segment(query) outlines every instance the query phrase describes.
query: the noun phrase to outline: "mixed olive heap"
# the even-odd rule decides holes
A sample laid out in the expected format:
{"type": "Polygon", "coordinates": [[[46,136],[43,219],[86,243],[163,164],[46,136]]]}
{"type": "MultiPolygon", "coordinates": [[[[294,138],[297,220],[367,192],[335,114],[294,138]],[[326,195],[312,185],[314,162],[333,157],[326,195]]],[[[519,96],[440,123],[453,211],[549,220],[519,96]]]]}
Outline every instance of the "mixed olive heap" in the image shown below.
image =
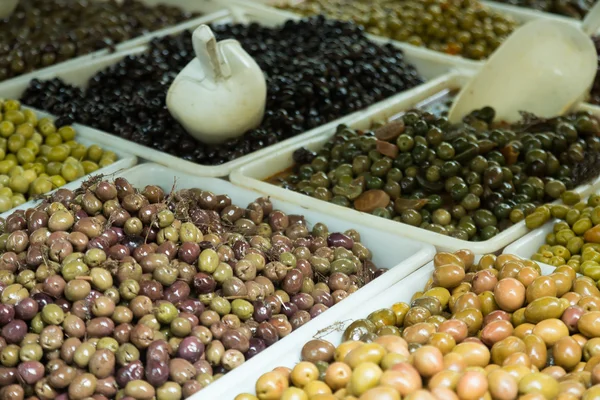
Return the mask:
{"type": "MultiPolygon", "coordinates": [[[[591,91],[589,101],[593,104],[600,105],[600,73],[597,72],[591,91]]],[[[598,56],[599,66],[600,71],[600,36],[593,36],[592,39],[594,43],[598,56]]]]}
{"type": "Polygon", "coordinates": [[[161,5],[151,7],[138,0],[119,1],[115,0],[104,1],[82,0],[20,0],[16,9],[10,17],[0,21],[0,81],[45,67],[105,48],[109,48],[121,42],[183,21],[195,16],[176,7],[161,5]]]}
{"type": "Polygon", "coordinates": [[[320,222],[310,230],[302,215],[289,215],[275,209],[269,199],[261,197],[244,208],[233,205],[230,197],[196,189],[167,193],[155,185],[137,191],[124,177],[113,181],[88,182],[76,191],[59,189],[37,208],[14,212],[2,222],[0,240],[0,399],[80,400],[96,399],[176,400],[186,398],[313,319],[385,271],[371,263],[371,254],[356,231],[331,232],[320,222]]]}
{"type": "Polygon", "coordinates": [[[465,240],[479,241],[489,239],[534,211],[536,204],[564,197],[578,197],[570,190],[600,174],[600,129],[598,121],[588,113],[583,112],[546,120],[526,114],[521,122],[510,126],[493,123],[495,110],[486,107],[467,116],[464,123],[453,126],[446,119],[421,110],[410,110],[399,119],[369,131],[357,131],[343,125],[339,126],[334,136],[320,149],[314,152],[303,147],[293,153],[295,163],[292,169],[270,178],[269,182],[328,202],[465,240]]]}
{"type": "Polygon", "coordinates": [[[572,267],[575,271],[591,278],[595,281],[600,282],[600,195],[594,193],[587,200],[565,204],[556,204],[538,207],[535,212],[525,218],[528,229],[537,229],[552,218],[559,219],[553,225],[553,230],[545,237],[545,242],[531,258],[534,260],[555,266],[567,264],[572,267]]]}
{"type": "Polygon", "coordinates": [[[67,125],[57,128],[53,121],[47,118],[39,119],[33,111],[22,108],[17,100],[0,100],[0,212],[5,212],[30,200],[115,162],[116,154],[111,151],[105,151],[97,145],[86,146],[76,141],[76,132],[72,127],[67,125]]]}
{"type": "Polygon", "coordinates": [[[596,0],[495,0],[503,3],[530,8],[535,10],[557,14],[579,19],[583,19],[593,6],[596,0]]]}
{"type": "Polygon", "coordinates": [[[549,275],[542,275],[539,265],[512,255],[484,255],[477,264],[471,251],[462,250],[455,253],[438,253],[434,259],[434,272],[423,290],[413,295],[410,304],[401,302],[371,313],[367,318],[354,321],[344,332],[342,342],[337,348],[329,342],[319,339],[309,341],[302,349],[300,362],[291,369],[280,367],[261,376],[256,383],[255,394],[240,394],[235,400],[348,399],[373,400],[411,400],[542,399],[595,399],[600,397],[600,291],[591,279],[577,276],[571,266],[561,266],[549,275]]]}
{"type": "Polygon", "coordinates": [[[244,25],[232,24],[212,26],[218,39],[233,38],[239,40],[244,48],[257,62],[267,77],[267,100],[265,117],[260,127],[249,131],[240,138],[232,139],[220,145],[205,145],[192,138],[170,114],[166,106],[166,94],[174,78],[195,56],[189,31],[174,37],[166,37],[152,41],[146,53],[129,57],[92,77],[85,91],[58,80],[44,81],[33,80],[21,99],[24,103],[46,110],[60,117],[60,123],[69,124],[76,121],[199,164],[215,165],[224,163],[302,133],[365,107],[397,93],[411,88],[423,82],[415,68],[405,61],[402,51],[390,45],[377,45],[367,39],[362,29],[348,22],[332,21],[318,17],[300,21],[289,21],[278,27],[264,27],[257,24],[244,25]]]}
{"type": "Polygon", "coordinates": [[[437,51],[478,60],[487,58],[518,25],[513,19],[489,9],[476,0],[458,0],[454,1],[440,0],[408,0],[404,1],[392,0],[307,0],[300,2],[281,1],[277,3],[280,7],[305,15],[323,14],[336,19],[353,21],[363,26],[370,33],[387,37],[419,46],[424,46],[437,51]]]}

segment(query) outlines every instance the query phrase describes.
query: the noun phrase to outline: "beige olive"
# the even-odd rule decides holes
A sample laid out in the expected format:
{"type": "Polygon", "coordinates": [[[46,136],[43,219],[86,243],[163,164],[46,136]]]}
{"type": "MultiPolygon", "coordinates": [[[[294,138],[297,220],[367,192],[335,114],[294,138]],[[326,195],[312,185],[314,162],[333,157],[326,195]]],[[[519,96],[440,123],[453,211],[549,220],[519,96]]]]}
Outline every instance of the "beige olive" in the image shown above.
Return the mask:
{"type": "Polygon", "coordinates": [[[515,311],[523,306],[525,299],[525,288],[521,282],[513,278],[505,278],[500,280],[494,289],[494,294],[496,302],[501,309],[508,312],[512,312],[515,311]]]}
{"type": "Polygon", "coordinates": [[[394,388],[401,396],[405,396],[417,390],[422,388],[422,379],[417,370],[409,363],[399,363],[383,373],[380,378],[380,385],[387,386],[394,388]]]}
{"type": "Polygon", "coordinates": [[[383,372],[378,365],[372,362],[364,362],[357,366],[353,371],[348,387],[350,393],[358,397],[368,390],[378,385],[383,374],[383,372]]]}
{"type": "Polygon", "coordinates": [[[454,390],[462,374],[463,373],[447,369],[441,371],[437,373],[428,380],[428,386],[429,390],[442,387],[454,390]]]}
{"type": "Polygon", "coordinates": [[[285,375],[277,371],[272,371],[262,375],[256,382],[255,389],[257,396],[260,400],[279,400],[284,392],[289,386],[288,379],[285,375]]]}
{"type": "Polygon", "coordinates": [[[515,336],[510,336],[494,344],[491,350],[491,359],[493,363],[499,365],[503,365],[505,359],[509,356],[514,353],[521,352],[525,352],[526,348],[525,343],[520,339],[515,336]]]}
{"type": "Polygon", "coordinates": [[[493,399],[500,400],[511,400],[517,397],[518,391],[518,384],[515,378],[508,372],[502,369],[496,369],[488,374],[488,385],[489,391],[493,399]]]}
{"type": "Polygon", "coordinates": [[[440,286],[449,289],[454,288],[461,283],[465,276],[465,272],[464,268],[458,265],[454,264],[446,264],[435,268],[433,275],[433,281],[436,286],[440,286]]]}
{"type": "Polygon", "coordinates": [[[488,381],[484,373],[477,371],[467,371],[462,376],[457,383],[456,392],[459,398],[465,400],[474,400],[478,399],[484,395],[488,389],[488,381]]]}
{"type": "Polygon", "coordinates": [[[560,318],[565,310],[568,306],[568,301],[554,297],[547,296],[545,297],[537,298],[528,304],[525,310],[525,319],[529,322],[535,324],[547,319],[556,319],[560,318]]]}
{"type": "Polygon", "coordinates": [[[528,334],[522,338],[526,348],[525,352],[529,357],[532,365],[539,369],[543,368],[547,362],[547,353],[548,355],[546,344],[543,339],[536,335],[528,334]]]}
{"type": "Polygon", "coordinates": [[[600,337],[600,311],[590,311],[583,314],[579,319],[577,325],[579,332],[589,338],[593,338],[600,337]]]}
{"type": "Polygon", "coordinates": [[[552,347],[560,338],[564,337],[569,336],[569,332],[567,327],[561,320],[557,319],[548,319],[538,323],[533,330],[533,334],[539,336],[545,342],[547,347],[552,347]]]}
{"type": "Polygon", "coordinates": [[[489,362],[491,357],[490,352],[486,346],[482,344],[478,343],[470,342],[465,343],[460,343],[454,348],[452,352],[460,354],[463,358],[467,366],[474,366],[485,367],[489,362]]]}
{"type": "Polygon", "coordinates": [[[559,382],[548,375],[539,372],[537,373],[532,373],[523,377],[519,383],[519,392],[524,395],[531,393],[538,393],[543,395],[547,399],[552,399],[557,396],[559,388],[559,382]]]}
{"type": "Polygon", "coordinates": [[[512,325],[509,321],[503,320],[498,320],[492,322],[488,324],[482,329],[480,334],[480,338],[485,345],[491,346],[513,334],[514,329],[512,325]]]}
{"type": "Polygon", "coordinates": [[[576,367],[582,358],[582,349],[574,338],[568,336],[559,339],[552,347],[552,351],[556,365],[561,367],[568,371],[576,367]]]}
{"type": "Polygon", "coordinates": [[[354,369],[361,364],[367,362],[371,362],[377,364],[381,361],[386,353],[385,348],[381,345],[377,343],[367,343],[349,352],[344,359],[344,362],[354,369]]]}

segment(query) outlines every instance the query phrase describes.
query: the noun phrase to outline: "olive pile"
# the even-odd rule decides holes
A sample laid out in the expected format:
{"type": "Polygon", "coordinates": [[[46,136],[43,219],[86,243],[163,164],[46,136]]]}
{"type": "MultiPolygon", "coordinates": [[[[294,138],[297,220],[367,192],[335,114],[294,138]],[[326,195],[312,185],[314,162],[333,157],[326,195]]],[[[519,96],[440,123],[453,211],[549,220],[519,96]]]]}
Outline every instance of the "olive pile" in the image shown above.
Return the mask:
{"type": "Polygon", "coordinates": [[[411,88],[423,82],[414,67],[405,61],[402,51],[390,45],[379,46],[368,40],[361,29],[351,23],[327,20],[319,17],[300,21],[289,21],[280,27],[270,28],[256,24],[244,25],[220,25],[212,28],[219,39],[234,38],[240,41],[244,48],[257,62],[267,76],[267,100],[265,117],[260,127],[249,131],[240,138],[232,139],[221,145],[206,145],[194,140],[170,114],[166,106],[166,94],[174,78],[194,57],[190,32],[174,37],[166,37],[153,41],[149,50],[138,56],[131,56],[93,77],[85,91],[56,80],[40,82],[34,79],[21,99],[24,103],[46,110],[60,117],[60,123],[69,124],[76,121],[199,164],[212,165],[221,164],[294,136],[358,110],[397,93],[411,88]]]}
{"type": "MultiPolygon", "coordinates": [[[[600,73],[597,72],[591,91],[590,97],[589,101],[593,104],[600,105],[600,73]]],[[[600,70],[600,36],[592,37],[598,56],[599,66],[599,72],[600,70]]]]}
{"type": "Polygon", "coordinates": [[[158,186],[147,186],[139,192],[123,177],[113,181],[89,182],[76,191],[59,189],[37,208],[12,213],[2,224],[0,239],[0,399],[22,400],[26,398],[70,400],[96,399],[179,400],[196,392],[333,306],[383,272],[370,261],[371,255],[356,231],[331,232],[319,222],[310,230],[302,215],[288,215],[275,209],[269,200],[261,197],[244,208],[233,205],[229,197],[194,188],[167,194],[158,186]]]}
{"type": "Polygon", "coordinates": [[[589,277],[596,281],[600,281],[600,195],[594,194],[585,201],[572,202],[568,204],[549,205],[540,207],[526,219],[527,227],[531,229],[537,229],[552,218],[560,219],[553,226],[553,231],[546,236],[544,245],[540,247],[536,253],[532,255],[532,259],[541,262],[556,266],[567,264],[576,271],[589,277]]]}
{"type": "Polygon", "coordinates": [[[62,126],[59,130],[49,118],[39,119],[33,111],[22,108],[17,100],[0,100],[0,212],[5,212],[34,198],[82,177],[115,162],[117,157],[114,152],[104,150],[95,144],[89,147],[75,141],[76,131],[70,126],[62,126]]]}
{"type": "Polygon", "coordinates": [[[600,129],[598,121],[586,112],[545,120],[527,114],[520,123],[510,126],[493,124],[494,110],[486,107],[467,116],[462,124],[451,126],[445,117],[438,117],[426,111],[411,110],[397,120],[367,132],[357,131],[343,125],[339,126],[334,136],[316,153],[302,147],[293,154],[295,164],[292,169],[269,179],[271,183],[335,204],[466,240],[479,241],[489,239],[535,210],[535,204],[572,195],[571,189],[600,174],[600,129]]]}
{"type": "Polygon", "coordinates": [[[103,1],[79,0],[20,0],[17,8],[10,17],[0,21],[0,81],[101,49],[111,47],[120,42],[181,22],[195,16],[176,7],[161,5],[150,7],[138,0],[119,1],[115,0],[103,1]]]}
{"type": "Polygon", "coordinates": [[[398,1],[394,0],[306,0],[301,2],[292,2],[284,1],[276,3],[281,7],[305,15],[324,14],[332,18],[343,20],[351,20],[365,27],[368,32],[418,46],[424,46],[437,51],[478,60],[487,58],[516,27],[516,22],[511,18],[489,9],[476,0],[417,0],[398,1]]]}
{"type": "Polygon", "coordinates": [[[600,291],[588,277],[577,277],[572,267],[564,266],[549,275],[541,275],[540,267],[534,262],[511,255],[485,255],[477,264],[471,251],[462,250],[455,253],[438,253],[434,260],[434,272],[423,291],[413,294],[410,304],[401,302],[371,313],[367,318],[354,321],[344,332],[342,342],[337,348],[325,340],[312,340],[303,347],[300,362],[291,369],[280,367],[261,376],[256,383],[256,394],[240,394],[234,400],[280,400],[303,399],[417,400],[536,399],[596,399],[600,397],[600,291]]]}
{"type": "Polygon", "coordinates": [[[535,10],[557,14],[579,19],[583,19],[593,6],[596,0],[495,0],[502,3],[530,8],[535,10]]]}

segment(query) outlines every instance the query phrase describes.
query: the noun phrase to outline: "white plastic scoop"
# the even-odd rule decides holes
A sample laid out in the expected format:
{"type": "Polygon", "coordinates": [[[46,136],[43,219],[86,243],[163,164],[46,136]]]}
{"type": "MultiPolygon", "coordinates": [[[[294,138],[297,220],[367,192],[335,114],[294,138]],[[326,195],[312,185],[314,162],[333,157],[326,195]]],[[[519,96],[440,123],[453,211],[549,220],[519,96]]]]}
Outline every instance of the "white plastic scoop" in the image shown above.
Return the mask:
{"type": "Polygon", "coordinates": [[[166,102],[171,115],[180,122],[190,135],[205,143],[219,143],[231,138],[239,137],[245,132],[260,125],[264,115],[267,91],[265,78],[261,69],[251,56],[243,50],[239,42],[232,40],[217,42],[210,28],[206,25],[202,25],[193,32],[192,41],[196,57],[178,74],[168,91],[166,102]]]}
{"type": "MultiPolygon", "coordinates": [[[[459,123],[464,116],[477,109],[487,106],[494,107],[497,121],[516,122],[522,118],[518,111],[527,111],[546,118],[562,115],[577,103],[584,99],[593,83],[598,64],[595,47],[589,36],[576,26],[564,22],[544,20],[535,20],[517,29],[493,54],[477,73],[460,92],[449,111],[449,120],[453,123],[459,123]]],[[[598,17],[600,12],[599,1],[590,12],[583,25],[594,31],[598,25],[598,17]]]]}
{"type": "Polygon", "coordinates": [[[6,18],[10,16],[13,12],[18,4],[19,0],[0,0],[0,19],[6,18]]]}
{"type": "Polygon", "coordinates": [[[597,1],[590,11],[586,15],[582,23],[581,28],[585,34],[589,36],[593,35],[597,32],[600,27],[600,2],[597,1]]]}

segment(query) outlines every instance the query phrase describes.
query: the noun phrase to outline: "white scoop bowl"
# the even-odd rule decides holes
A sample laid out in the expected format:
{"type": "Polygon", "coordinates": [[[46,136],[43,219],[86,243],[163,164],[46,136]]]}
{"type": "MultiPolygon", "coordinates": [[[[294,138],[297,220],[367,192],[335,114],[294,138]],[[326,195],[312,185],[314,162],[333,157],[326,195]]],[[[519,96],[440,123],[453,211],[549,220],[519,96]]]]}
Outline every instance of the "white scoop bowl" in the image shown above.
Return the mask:
{"type": "Polygon", "coordinates": [[[232,40],[217,42],[210,28],[203,24],[193,32],[192,40],[196,57],[178,75],[169,89],[166,100],[168,108],[173,117],[179,121],[191,136],[205,143],[218,143],[240,136],[247,131],[260,125],[264,115],[267,90],[264,74],[252,57],[244,51],[239,42],[232,40]]]}
{"type": "Polygon", "coordinates": [[[19,0],[0,0],[0,19],[2,19],[10,16],[11,15],[18,4],[19,0]]]}
{"type": "MultiPolygon", "coordinates": [[[[589,36],[573,25],[561,22],[544,20],[535,20],[519,28],[504,42],[460,92],[449,111],[449,120],[453,123],[460,122],[464,116],[477,109],[487,106],[494,107],[497,121],[515,122],[521,119],[520,111],[526,111],[547,118],[563,114],[584,99],[592,85],[598,65],[595,47],[589,36]]],[[[590,13],[597,16],[598,3],[590,13]]]]}

